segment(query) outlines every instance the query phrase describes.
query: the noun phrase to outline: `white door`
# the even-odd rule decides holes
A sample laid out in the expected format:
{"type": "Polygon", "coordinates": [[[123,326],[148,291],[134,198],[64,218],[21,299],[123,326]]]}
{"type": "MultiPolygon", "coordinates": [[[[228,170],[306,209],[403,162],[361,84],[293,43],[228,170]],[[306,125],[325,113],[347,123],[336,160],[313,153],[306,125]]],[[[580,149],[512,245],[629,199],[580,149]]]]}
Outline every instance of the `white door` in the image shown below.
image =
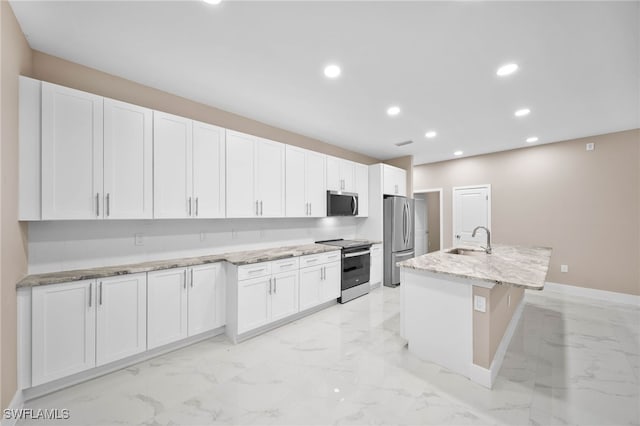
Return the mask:
{"type": "Polygon", "coordinates": [[[191,336],[214,329],[216,327],[217,311],[217,295],[216,293],[217,287],[221,285],[219,275],[222,264],[218,263],[191,267],[189,271],[188,306],[188,335],[191,336]]]}
{"type": "Polygon", "coordinates": [[[145,108],[110,99],[104,99],[104,217],[112,219],[149,219],[153,217],[153,169],[152,165],[153,159],[152,110],[145,108]]]}
{"type": "Polygon", "coordinates": [[[353,193],[357,192],[356,184],[355,171],[355,163],[347,160],[340,160],[340,176],[342,180],[342,191],[349,192],[353,193]]]}
{"type": "Polygon", "coordinates": [[[341,296],[341,273],[342,271],[341,262],[334,262],[323,265],[324,269],[323,278],[321,288],[321,293],[320,297],[322,302],[334,300],[341,296]]]}
{"type": "Polygon", "coordinates": [[[139,273],[102,279],[97,281],[96,305],[97,309],[96,336],[96,365],[98,366],[146,351],[146,323],[147,317],[146,306],[147,302],[146,287],[146,273],[139,273]]]}
{"type": "Polygon", "coordinates": [[[414,244],[415,254],[416,257],[427,253],[427,216],[426,199],[421,195],[416,195],[414,198],[414,212],[415,216],[414,223],[415,240],[414,244]]]}
{"type": "Polygon", "coordinates": [[[259,205],[259,215],[266,217],[285,217],[285,145],[280,143],[264,139],[260,139],[257,144],[255,165],[256,163],[255,188],[259,205]]]}
{"type": "Polygon", "coordinates": [[[220,127],[193,121],[193,149],[192,153],[193,163],[193,191],[194,203],[192,216],[200,218],[220,218],[225,217],[225,130],[220,127]]]}
{"type": "Polygon", "coordinates": [[[330,191],[338,191],[342,190],[342,180],[340,176],[340,164],[341,160],[335,157],[327,156],[326,159],[326,189],[330,191]]]}
{"type": "Polygon", "coordinates": [[[269,292],[271,275],[253,279],[238,281],[238,333],[243,333],[269,323],[270,313],[270,306],[269,292]]]}
{"type": "Polygon", "coordinates": [[[358,217],[367,217],[368,215],[369,200],[368,193],[369,195],[368,174],[368,166],[361,164],[355,164],[356,180],[356,191],[358,194],[358,217]]]}
{"type": "Polygon", "coordinates": [[[95,319],[96,312],[95,305],[95,282],[90,280],[37,287],[32,288],[32,385],[34,386],[86,370],[95,366],[95,319]]]}
{"type": "Polygon", "coordinates": [[[272,275],[271,307],[271,314],[270,321],[276,321],[294,314],[298,312],[299,301],[298,298],[298,270],[296,270],[272,275]]]}
{"type": "Polygon", "coordinates": [[[305,174],[306,168],[305,164],[306,150],[288,145],[286,147],[286,177],[286,186],[285,190],[286,196],[286,217],[303,217],[309,215],[308,204],[305,195],[305,174]]]}
{"type": "Polygon", "coordinates": [[[63,219],[90,219],[103,218],[103,97],[48,83],[42,82],[42,216],[42,220],[63,219]]]}
{"type": "Polygon", "coordinates": [[[147,324],[148,328],[148,350],[157,347],[180,340],[187,337],[187,324],[188,320],[187,313],[188,308],[187,295],[187,268],[176,268],[167,270],[148,272],[148,284],[147,288],[148,298],[147,304],[148,308],[147,324]]]}
{"type": "Polygon", "coordinates": [[[486,233],[482,230],[478,231],[474,239],[471,234],[476,226],[483,226],[490,229],[490,186],[479,186],[477,187],[453,188],[453,245],[463,245],[467,244],[484,245],[486,241],[486,233]]]}
{"type": "Polygon", "coordinates": [[[306,186],[305,191],[306,197],[306,202],[309,203],[309,216],[316,217],[326,217],[326,155],[307,150],[305,160],[305,180],[306,186]]]}
{"type": "Polygon", "coordinates": [[[154,218],[189,218],[193,208],[192,191],[192,121],[185,118],[155,111],[154,114],[154,218]]]}
{"type": "Polygon", "coordinates": [[[255,172],[255,155],[256,137],[237,132],[226,130],[226,215],[228,218],[241,217],[253,217],[258,216],[259,212],[258,207],[258,202],[254,192],[255,172]]]}
{"type": "Polygon", "coordinates": [[[320,293],[321,285],[321,278],[323,275],[323,265],[319,265],[313,267],[303,268],[299,270],[299,310],[302,311],[316,306],[321,303],[320,293]]]}

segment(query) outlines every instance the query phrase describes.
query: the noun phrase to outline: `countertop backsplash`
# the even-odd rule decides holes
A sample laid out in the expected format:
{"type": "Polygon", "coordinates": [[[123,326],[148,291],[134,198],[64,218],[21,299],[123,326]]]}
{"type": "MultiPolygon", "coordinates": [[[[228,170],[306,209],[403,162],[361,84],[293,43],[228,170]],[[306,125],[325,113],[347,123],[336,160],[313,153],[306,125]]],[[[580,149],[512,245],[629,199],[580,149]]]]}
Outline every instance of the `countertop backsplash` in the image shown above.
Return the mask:
{"type": "Polygon", "coordinates": [[[36,274],[86,268],[118,265],[139,262],[208,255],[232,251],[249,250],[308,243],[320,240],[339,238],[356,238],[358,221],[366,219],[349,217],[327,217],[329,218],[209,219],[141,220],[30,222],[28,226],[29,274],[36,274]],[[136,234],[142,234],[143,245],[136,245],[136,234]]]}

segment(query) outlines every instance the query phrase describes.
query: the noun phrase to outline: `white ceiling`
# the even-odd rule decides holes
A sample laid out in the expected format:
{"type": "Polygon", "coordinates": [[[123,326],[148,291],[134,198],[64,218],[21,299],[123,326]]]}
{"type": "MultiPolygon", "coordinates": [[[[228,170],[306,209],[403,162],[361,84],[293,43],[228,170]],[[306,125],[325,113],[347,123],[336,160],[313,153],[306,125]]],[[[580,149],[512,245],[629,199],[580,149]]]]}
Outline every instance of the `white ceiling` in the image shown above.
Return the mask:
{"type": "Polygon", "coordinates": [[[524,147],[526,138],[535,135],[544,143],[639,127],[639,6],[639,2],[418,2],[381,1],[251,2],[228,0],[215,7],[199,1],[100,2],[96,1],[14,1],[10,2],[32,48],[254,119],[382,159],[414,154],[416,164],[451,159],[455,150],[463,150],[465,156],[524,147]],[[506,78],[495,77],[496,68],[507,62],[519,63],[519,72],[506,78]],[[342,67],[342,76],[336,80],[327,80],[322,68],[333,61],[342,67]],[[400,116],[389,118],[385,109],[394,103],[403,108],[400,116]],[[530,116],[516,119],[512,113],[522,106],[532,110],[530,116]],[[433,128],[439,135],[427,140],[423,134],[433,128]],[[393,145],[409,139],[415,143],[401,148],[393,145]]]}

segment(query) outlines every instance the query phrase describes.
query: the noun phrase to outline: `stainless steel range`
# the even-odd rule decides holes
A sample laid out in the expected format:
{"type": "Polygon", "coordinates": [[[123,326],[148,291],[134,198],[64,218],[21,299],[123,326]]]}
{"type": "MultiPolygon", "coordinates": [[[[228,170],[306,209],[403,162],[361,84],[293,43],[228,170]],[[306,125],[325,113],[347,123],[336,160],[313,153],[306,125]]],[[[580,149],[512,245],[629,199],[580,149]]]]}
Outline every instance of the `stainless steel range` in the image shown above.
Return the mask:
{"type": "Polygon", "coordinates": [[[316,241],[318,243],[337,246],[341,247],[342,257],[341,296],[338,300],[341,303],[345,303],[356,298],[369,293],[370,287],[370,249],[372,244],[365,241],[337,239],[337,240],[316,241]]]}

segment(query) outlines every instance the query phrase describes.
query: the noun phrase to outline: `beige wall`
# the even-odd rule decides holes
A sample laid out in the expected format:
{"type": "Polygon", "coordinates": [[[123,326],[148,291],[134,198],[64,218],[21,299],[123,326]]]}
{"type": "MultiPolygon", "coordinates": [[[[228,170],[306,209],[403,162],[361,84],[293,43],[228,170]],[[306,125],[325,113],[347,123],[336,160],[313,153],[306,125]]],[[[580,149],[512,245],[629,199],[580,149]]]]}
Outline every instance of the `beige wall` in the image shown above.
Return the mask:
{"type": "Polygon", "coordinates": [[[473,363],[488,369],[493,359],[508,326],[518,305],[522,299],[524,294],[524,289],[510,286],[497,285],[492,289],[473,286],[473,295],[482,296],[486,298],[486,312],[473,311],[473,363]]]}
{"type": "Polygon", "coordinates": [[[413,196],[413,160],[413,156],[412,155],[408,156],[400,157],[397,158],[383,161],[383,163],[391,165],[396,167],[401,168],[406,170],[406,179],[407,193],[408,197],[412,198],[413,196]]]}
{"type": "Polygon", "coordinates": [[[7,407],[14,395],[17,387],[17,301],[15,288],[16,282],[27,272],[27,255],[26,226],[19,223],[17,218],[18,182],[18,75],[31,73],[32,52],[23,35],[7,1],[2,0],[0,7],[0,54],[1,58],[0,77],[0,173],[2,177],[0,189],[0,376],[0,401],[2,408],[7,407]]]}
{"type": "Polygon", "coordinates": [[[441,249],[440,244],[440,197],[439,192],[430,192],[425,194],[427,205],[427,221],[429,247],[427,252],[437,251],[441,249]]]}
{"type": "Polygon", "coordinates": [[[33,77],[38,79],[97,94],[103,96],[190,118],[204,122],[266,138],[366,164],[373,164],[379,162],[377,159],[338,147],[334,145],[291,132],[177,96],[59,58],[37,51],[33,51],[33,77]]]}
{"type": "Polygon", "coordinates": [[[444,246],[452,246],[452,187],[487,183],[492,185],[492,240],[497,243],[547,246],[553,248],[548,281],[636,295],[640,295],[640,190],[640,130],[631,130],[475,157],[417,166],[413,169],[415,190],[437,187],[444,187],[444,246]],[[585,151],[585,143],[595,142],[595,151],[585,151]],[[560,273],[560,264],[569,264],[569,273],[560,273]]]}

